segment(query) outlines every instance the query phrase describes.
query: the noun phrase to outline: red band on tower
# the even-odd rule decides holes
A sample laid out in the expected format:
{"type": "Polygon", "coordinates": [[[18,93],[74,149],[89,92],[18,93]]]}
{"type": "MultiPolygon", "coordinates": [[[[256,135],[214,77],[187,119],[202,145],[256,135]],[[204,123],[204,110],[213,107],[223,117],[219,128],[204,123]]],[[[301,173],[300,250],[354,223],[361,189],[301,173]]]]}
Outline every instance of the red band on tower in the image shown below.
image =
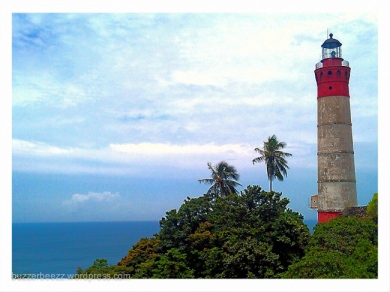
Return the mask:
{"type": "Polygon", "coordinates": [[[337,217],[342,212],[318,212],[318,223],[324,223],[329,221],[337,217]]]}
{"type": "Polygon", "coordinates": [[[324,59],[321,63],[317,64],[318,67],[315,71],[315,76],[317,84],[317,98],[328,96],[349,96],[349,88],[350,68],[348,67],[348,63],[341,58],[336,58],[332,59],[324,59]]]}

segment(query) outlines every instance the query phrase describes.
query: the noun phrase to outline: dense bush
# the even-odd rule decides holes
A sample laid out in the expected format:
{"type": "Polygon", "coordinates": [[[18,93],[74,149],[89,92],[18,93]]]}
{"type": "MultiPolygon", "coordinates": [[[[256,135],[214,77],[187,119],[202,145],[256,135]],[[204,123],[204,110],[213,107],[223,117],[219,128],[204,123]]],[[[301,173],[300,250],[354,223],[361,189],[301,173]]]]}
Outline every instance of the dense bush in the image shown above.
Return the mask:
{"type": "Polygon", "coordinates": [[[287,272],[283,274],[283,278],[378,278],[378,242],[377,225],[373,220],[354,217],[348,218],[340,218],[334,219],[326,223],[319,224],[314,228],[314,232],[308,245],[305,256],[297,263],[290,266],[287,272]]]}
{"type": "Polygon", "coordinates": [[[371,201],[368,203],[367,208],[367,213],[372,219],[375,223],[378,223],[378,193],[375,193],[371,201]]]}

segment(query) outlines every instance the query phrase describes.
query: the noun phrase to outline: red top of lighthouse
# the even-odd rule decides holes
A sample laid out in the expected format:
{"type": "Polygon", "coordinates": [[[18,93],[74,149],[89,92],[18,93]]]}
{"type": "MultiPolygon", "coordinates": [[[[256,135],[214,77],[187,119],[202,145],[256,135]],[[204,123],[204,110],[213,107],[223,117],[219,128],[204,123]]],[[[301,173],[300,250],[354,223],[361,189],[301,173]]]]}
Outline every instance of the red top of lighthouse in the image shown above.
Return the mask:
{"type": "Polygon", "coordinates": [[[348,88],[350,73],[349,63],[342,58],[341,49],[342,44],[338,40],[333,38],[333,34],[331,32],[328,39],[321,45],[322,49],[322,60],[316,64],[315,77],[316,77],[318,93],[317,98],[328,96],[349,96],[349,86],[348,88]]]}

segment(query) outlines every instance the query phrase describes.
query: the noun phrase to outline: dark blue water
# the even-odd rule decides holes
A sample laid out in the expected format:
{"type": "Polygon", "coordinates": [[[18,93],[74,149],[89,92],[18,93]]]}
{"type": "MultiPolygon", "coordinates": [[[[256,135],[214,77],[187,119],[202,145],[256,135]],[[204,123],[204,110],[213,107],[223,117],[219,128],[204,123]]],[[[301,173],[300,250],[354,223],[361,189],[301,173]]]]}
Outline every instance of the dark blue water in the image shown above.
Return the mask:
{"type": "MultiPolygon", "coordinates": [[[[143,237],[150,237],[159,232],[159,226],[158,222],[91,222],[87,223],[12,223],[12,252],[13,273],[46,274],[70,274],[75,273],[78,267],[85,269],[92,265],[94,260],[98,258],[106,258],[109,264],[117,264],[127,253],[129,249],[143,237]]],[[[304,220],[311,232],[318,220],[304,220]]]]}
{"type": "Polygon", "coordinates": [[[109,264],[117,264],[127,253],[129,249],[143,237],[151,237],[159,231],[159,222],[89,222],[87,223],[12,223],[12,261],[13,265],[12,269],[13,273],[55,274],[60,273],[75,273],[78,267],[85,269],[92,265],[94,260],[98,258],[106,258],[109,264]]]}

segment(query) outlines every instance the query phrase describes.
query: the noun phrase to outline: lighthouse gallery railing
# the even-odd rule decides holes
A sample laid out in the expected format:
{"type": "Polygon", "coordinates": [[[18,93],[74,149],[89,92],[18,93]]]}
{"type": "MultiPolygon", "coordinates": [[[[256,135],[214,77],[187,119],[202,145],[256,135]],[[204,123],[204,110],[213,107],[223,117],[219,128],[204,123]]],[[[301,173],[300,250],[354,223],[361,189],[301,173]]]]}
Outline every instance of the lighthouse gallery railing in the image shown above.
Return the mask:
{"type": "MultiPolygon", "coordinates": [[[[321,68],[323,67],[323,63],[322,62],[318,62],[315,66],[315,69],[321,68]]],[[[347,67],[349,67],[349,62],[344,60],[343,60],[341,65],[347,67]]]]}

